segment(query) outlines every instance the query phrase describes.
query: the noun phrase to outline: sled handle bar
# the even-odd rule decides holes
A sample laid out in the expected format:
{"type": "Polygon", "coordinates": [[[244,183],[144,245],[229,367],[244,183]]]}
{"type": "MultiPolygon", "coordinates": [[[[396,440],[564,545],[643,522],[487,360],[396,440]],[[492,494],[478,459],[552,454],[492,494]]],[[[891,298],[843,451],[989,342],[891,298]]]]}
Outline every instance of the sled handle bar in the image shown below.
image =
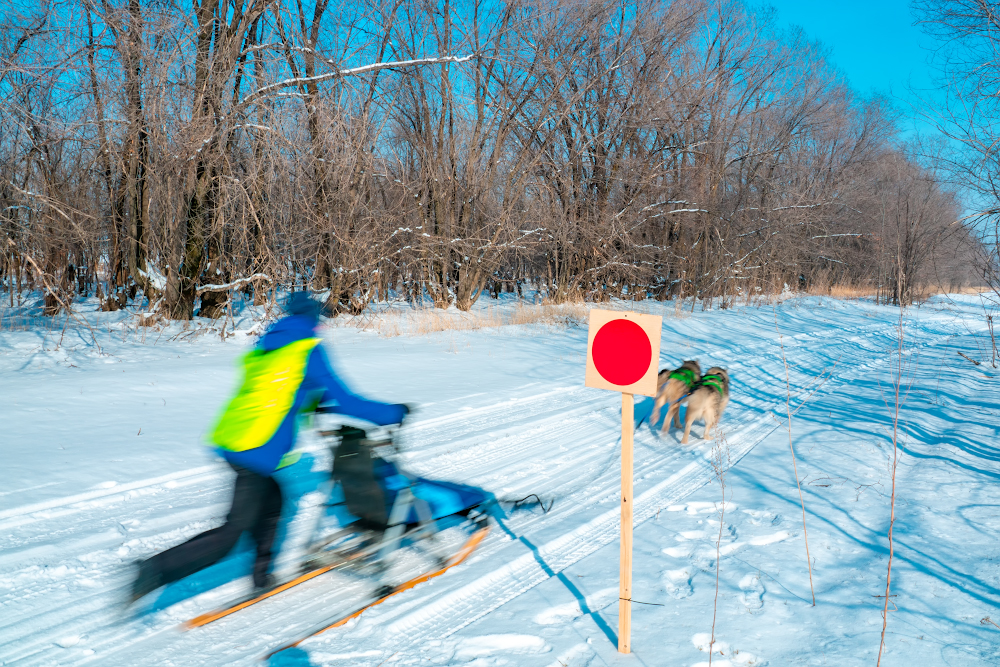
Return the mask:
{"type": "MultiPolygon", "coordinates": [[[[338,405],[319,405],[314,410],[315,413],[322,414],[326,414],[339,415],[346,414],[338,405]]],[[[382,425],[376,424],[377,427],[386,428],[402,427],[402,421],[397,424],[384,424],[382,425]]]]}

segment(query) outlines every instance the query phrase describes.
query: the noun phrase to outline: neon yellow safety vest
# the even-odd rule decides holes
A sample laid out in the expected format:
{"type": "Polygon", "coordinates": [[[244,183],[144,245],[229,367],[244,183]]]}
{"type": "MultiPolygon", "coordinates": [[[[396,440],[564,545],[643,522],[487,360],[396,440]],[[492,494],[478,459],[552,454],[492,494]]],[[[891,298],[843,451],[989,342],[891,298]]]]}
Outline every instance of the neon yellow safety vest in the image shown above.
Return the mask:
{"type": "Polygon", "coordinates": [[[211,442],[225,450],[239,452],[261,447],[275,434],[294,403],[295,397],[304,377],[309,354],[320,342],[320,338],[309,338],[296,341],[273,351],[252,350],[243,357],[244,378],[238,393],[227,405],[210,437],[211,442]]]}

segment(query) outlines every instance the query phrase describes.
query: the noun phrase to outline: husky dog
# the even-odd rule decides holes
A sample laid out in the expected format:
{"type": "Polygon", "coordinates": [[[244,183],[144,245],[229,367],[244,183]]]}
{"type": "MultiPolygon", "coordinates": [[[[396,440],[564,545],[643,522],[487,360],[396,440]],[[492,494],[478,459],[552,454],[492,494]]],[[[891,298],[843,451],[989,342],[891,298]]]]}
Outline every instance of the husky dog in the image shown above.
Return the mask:
{"type": "Polygon", "coordinates": [[[708,439],[710,432],[714,431],[728,403],[730,382],[727,370],[717,367],[712,367],[701,378],[688,398],[688,403],[685,419],[685,430],[681,444],[687,444],[692,425],[696,419],[702,419],[705,424],[704,438],[708,439]]]}
{"type": "Polygon", "coordinates": [[[651,424],[655,424],[659,417],[661,409],[665,404],[669,407],[661,430],[668,431],[672,419],[676,428],[680,428],[679,411],[680,403],[692,390],[701,378],[700,366],[697,360],[687,360],[680,367],[673,370],[664,369],[658,374],[657,383],[657,392],[651,417],[651,424]]]}

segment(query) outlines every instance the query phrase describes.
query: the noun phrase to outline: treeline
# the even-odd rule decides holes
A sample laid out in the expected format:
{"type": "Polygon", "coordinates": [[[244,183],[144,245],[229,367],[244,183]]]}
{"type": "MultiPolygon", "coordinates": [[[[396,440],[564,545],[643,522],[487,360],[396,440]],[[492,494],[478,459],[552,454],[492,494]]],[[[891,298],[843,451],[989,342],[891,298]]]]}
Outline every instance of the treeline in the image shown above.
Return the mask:
{"type": "Polygon", "coordinates": [[[719,303],[789,287],[854,284],[906,303],[923,284],[955,287],[969,278],[970,233],[952,222],[961,215],[956,196],[900,141],[893,109],[882,100],[859,98],[803,34],[776,32],[772,18],[734,1],[607,0],[603,1],[388,0],[335,4],[329,0],[198,0],[187,2],[124,0],[15,1],[0,26],[0,264],[9,295],[31,288],[45,290],[45,312],[55,315],[77,295],[96,293],[107,311],[147,298],[151,309],[173,319],[218,315],[237,289],[263,301],[277,288],[325,291],[332,310],[358,313],[369,303],[400,295],[468,309],[481,294],[540,288],[551,300],[692,297],[719,303]]]}

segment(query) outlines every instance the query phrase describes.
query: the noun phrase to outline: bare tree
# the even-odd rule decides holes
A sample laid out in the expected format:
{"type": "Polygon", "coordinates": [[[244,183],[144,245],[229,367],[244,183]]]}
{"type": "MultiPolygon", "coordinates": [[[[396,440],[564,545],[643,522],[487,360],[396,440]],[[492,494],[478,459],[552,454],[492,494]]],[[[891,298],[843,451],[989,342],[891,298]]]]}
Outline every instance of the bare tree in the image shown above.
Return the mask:
{"type": "Polygon", "coordinates": [[[947,173],[955,187],[967,195],[966,212],[960,221],[974,240],[970,245],[968,237],[959,239],[960,244],[971,246],[977,254],[976,265],[980,278],[993,292],[993,304],[1000,302],[1000,277],[996,270],[995,258],[1000,254],[1000,131],[996,121],[1000,107],[1000,38],[996,35],[1000,22],[1000,9],[993,3],[976,0],[915,0],[914,7],[920,26],[939,42],[931,60],[938,70],[937,82],[940,88],[940,98],[925,106],[929,119],[949,142],[945,150],[931,151],[936,164],[947,173]]]}
{"type": "MultiPolygon", "coordinates": [[[[400,297],[468,310],[480,296],[535,286],[550,300],[671,297],[710,307],[792,286],[820,289],[847,282],[908,303],[930,282],[958,286],[977,244],[967,228],[948,225],[960,208],[955,190],[916,148],[900,144],[890,104],[856,97],[826,61],[822,46],[774,30],[773,17],[732,0],[555,1],[380,0],[368,3],[270,0],[199,0],[193,4],[121,0],[77,0],[57,7],[17,0],[0,25],[0,231],[4,236],[2,273],[11,303],[25,290],[47,285],[46,312],[55,314],[76,295],[97,291],[106,310],[141,303],[169,318],[219,317],[239,290],[261,303],[277,289],[309,289],[324,295],[331,312],[361,313],[371,302],[400,297]]],[[[981,251],[983,272],[997,265],[996,252],[981,251]]]]}

